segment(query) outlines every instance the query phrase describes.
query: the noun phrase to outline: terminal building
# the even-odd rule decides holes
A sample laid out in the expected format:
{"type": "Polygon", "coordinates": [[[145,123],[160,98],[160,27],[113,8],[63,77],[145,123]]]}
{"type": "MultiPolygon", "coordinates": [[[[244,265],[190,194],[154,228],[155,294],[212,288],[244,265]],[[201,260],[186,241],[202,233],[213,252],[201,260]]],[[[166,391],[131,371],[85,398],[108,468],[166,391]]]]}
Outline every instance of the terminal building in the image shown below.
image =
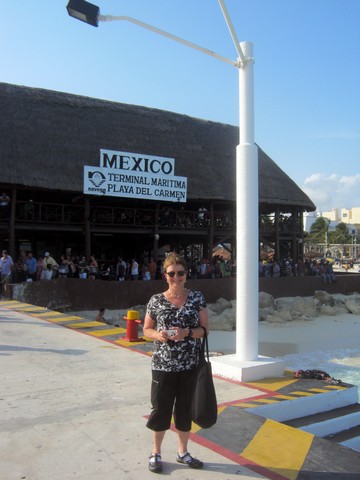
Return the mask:
{"type": "MultiPolygon", "coordinates": [[[[238,127],[204,120],[166,111],[35,88],[0,83],[0,156],[1,172],[0,189],[9,199],[9,204],[0,206],[0,247],[8,250],[14,258],[20,250],[31,250],[35,256],[48,251],[57,259],[63,254],[86,255],[94,254],[101,260],[112,260],[119,256],[141,259],[161,257],[166,250],[176,250],[192,260],[211,257],[214,246],[222,245],[235,256],[236,213],[235,157],[239,134],[238,127]]],[[[287,176],[259,146],[259,251],[266,247],[273,250],[276,257],[291,255],[295,259],[302,254],[303,226],[303,213],[314,211],[316,207],[303,191],[287,176]]]]}

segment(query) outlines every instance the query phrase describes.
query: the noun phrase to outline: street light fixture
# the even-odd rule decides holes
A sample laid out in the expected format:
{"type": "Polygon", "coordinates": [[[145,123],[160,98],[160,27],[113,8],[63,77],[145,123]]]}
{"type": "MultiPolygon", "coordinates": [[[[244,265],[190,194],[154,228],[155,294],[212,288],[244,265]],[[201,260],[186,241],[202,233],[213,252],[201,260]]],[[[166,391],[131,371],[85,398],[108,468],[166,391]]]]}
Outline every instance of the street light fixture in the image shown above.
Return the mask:
{"type": "Polygon", "coordinates": [[[284,368],[283,360],[258,357],[258,266],[258,149],[254,142],[253,48],[251,42],[239,42],[225,4],[224,0],[218,0],[221,9],[238,55],[236,62],[205,48],[131,17],[121,16],[100,15],[99,8],[83,0],[70,0],[67,7],[69,15],[95,26],[101,21],[123,20],[130,22],[227,63],[238,68],[239,74],[239,120],[241,128],[239,134],[240,142],[236,149],[236,245],[237,270],[236,291],[236,354],[213,358],[213,373],[243,381],[257,380],[262,378],[282,375],[284,368]],[[91,11],[89,5],[93,7],[91,11]]]}
{"type": "Polygon", "coordinates": [[[70,0],[68,3],[67,8],[66,6],[69,15],[76,19],[84,22],[95,27],[98,27],[100,11],[99,7],[88,2],[84,0],[70,0]]]}

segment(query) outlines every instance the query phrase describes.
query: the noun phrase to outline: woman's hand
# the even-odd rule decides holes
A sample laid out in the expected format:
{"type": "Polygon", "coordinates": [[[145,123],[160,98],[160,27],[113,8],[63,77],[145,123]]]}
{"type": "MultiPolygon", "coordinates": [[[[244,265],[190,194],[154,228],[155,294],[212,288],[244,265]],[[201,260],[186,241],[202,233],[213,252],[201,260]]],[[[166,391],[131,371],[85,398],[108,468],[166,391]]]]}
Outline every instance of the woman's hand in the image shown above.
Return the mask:
{"type": "Polygon", "coordinates": [[[162,330],[158,332],[157,340],[163,343],[166,343],[169,339],[169,335],[167,334],[167,330],[162,330]]]}
{"type": "MultiPolygon", "coordinates": [[[[189,334],[189,328],[185,328],[185,329],[178,327],[173,327],[170,331],[175,331],[175,334],[170,334],[166,333],[167,337],[168,340],[179,341],[183,341],[189,334]]],[[[169,332],[168,331],[164,331],[167,332],[169,332]]]]}

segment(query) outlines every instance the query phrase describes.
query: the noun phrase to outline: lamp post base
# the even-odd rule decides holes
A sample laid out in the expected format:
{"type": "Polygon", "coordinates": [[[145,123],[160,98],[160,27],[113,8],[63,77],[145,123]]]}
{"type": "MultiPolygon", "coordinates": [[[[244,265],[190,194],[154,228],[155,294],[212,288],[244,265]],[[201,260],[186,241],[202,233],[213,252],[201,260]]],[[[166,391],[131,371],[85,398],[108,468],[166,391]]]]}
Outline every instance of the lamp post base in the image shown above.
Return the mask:
{"type": "Polygon", "coordinates": [[[285,365],[283,359],[259,356],[257,360],[251,361],[243,361],[239,360],[235,353],[232,355],[227,355],[211,358],[212,372],[213,374],[233,380],[244,382],[254,381],[272,377],[281,377],[284,375],[285,365]]]}

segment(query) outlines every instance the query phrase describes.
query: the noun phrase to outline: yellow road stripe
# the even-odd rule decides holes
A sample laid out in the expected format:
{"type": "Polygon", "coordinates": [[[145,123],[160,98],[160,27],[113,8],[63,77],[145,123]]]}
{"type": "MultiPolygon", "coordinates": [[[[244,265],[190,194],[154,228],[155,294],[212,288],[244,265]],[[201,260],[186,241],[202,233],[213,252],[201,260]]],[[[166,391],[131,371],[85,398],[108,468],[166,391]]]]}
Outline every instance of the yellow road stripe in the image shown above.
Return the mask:
{"type": "Polygon", "coordinates": [[[117,327],[119,328],[108,329],[104,330],[98,330],[94,332],[89,332],[90,335],[97,337],[107,336],[119,334],[123,334],[126,330],[126,329],[117,327]]]}
{"type": "Polygon", "coordinates": [[[9,305],[8,304],[9,308],[16,309],[21,309],[25,307],[29,307],[33,305],[30,304],[17,302],[16,304],[9,305]]]}
{"type": "Polygon", "coordinates": [[[294,391],[293,390],[292,395],[305,396],[312,396],[315,394],[305,391],[294,391]]]}
{"type": "Polygon", "coordinates": [[[284,395],[276,395],[276,397],[275,398],[287,400],[294,400],[297,398],[295,397],[284,395]]]}
{"type": "Polygon", "coordinates": [[[76,323],[67,325],[67,327],[73,328],[75,329],[82,328],[86,328],[96,326],[98,326],[105,325],[101,322],[92,321],[88,322],[76,323]]]}
{"type": "Polygon", "coordinates": [[[244,382],[246,383],[253,386],[260,388],[266,389],[272,391],[276,391],[281,389],[296,382],[298,380],[294,379],[284,378],[285,379],[273,378],[267,378],[262,380],[254,382],[244,382]]]}
{"type": "Polygon", "coordinates": [[[328,389],[330,389],[343,390],[347,388],[348,387],[337,385],[330,385],[325,387],[328,389]]]}
{"type": "Polygon", "coordinates": [[[135,342],[136,341],[131,342],[127,341],[124,339],[120,339],[115,341],[114,342],[114,343],[122,346],[131,346],[142,345],[146,342],[141,341],[135,342]]]}
{"type": "Polygon", "coordinates": [[[34,306],[30,307],[23,307],[22,306],[21,311],[25,311],[28,312],[26,311],[38,312],[42,312],[46,309],[43,307],[39,307],[34,306]]]}
{"type": "Polygon", "coordinates": [[[302,466],[313,441],[314,435],[279,423],[272,420],[266,420],[262,426],[241,454],[244,457],[262,466],[280,474],[290,480],[296,480],[298,473],[302,466]]]}
{"type": "Polygon", "coordinates": [[[62,317],[51,319],[52,322],[65,322],[77,320],[81,320],[82,318],[83,317],[73,316],[62,316],[62,317]]]}
{"type": "Polygon", "coordinates": [[[325,389],[316,388],[312,388],[308,390],[311,392],[326,393],[329,391],[325,389]]]}
{"type": "Polygon", "coordinates": [[[257,406],[252,403],[238,402],[240,403],[232,403],[232,406],[237,406],[245,408],[251,408],[255,406],[257,406]]]}

